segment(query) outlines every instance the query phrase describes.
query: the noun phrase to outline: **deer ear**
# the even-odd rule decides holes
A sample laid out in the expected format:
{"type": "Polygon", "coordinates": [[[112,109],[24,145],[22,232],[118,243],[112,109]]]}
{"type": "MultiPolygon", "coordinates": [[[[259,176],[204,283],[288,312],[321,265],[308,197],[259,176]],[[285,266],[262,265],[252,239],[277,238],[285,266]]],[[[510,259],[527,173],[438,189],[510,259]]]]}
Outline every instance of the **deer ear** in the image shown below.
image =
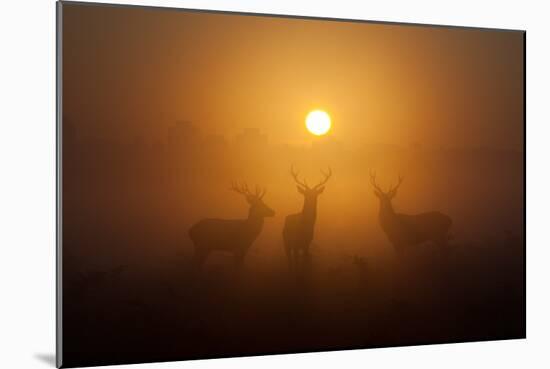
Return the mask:
{"type": "Polygon", "coordinates": [[[317,194],[319,194],[323,193],[323,192],[325,188],[325,186],[322,187],[317,190],[317,194]]]}
{"type": "Polygon", "coordinates": [[[297,189],[300,194],[305,194],[305,190],[300,186],[297,186],[297,189]]]}
{"type": "Polygon", "coordinates": [[[373,192],[376,197],[381,198],[381,193],[379,191],[375,190],[373,192]]]}

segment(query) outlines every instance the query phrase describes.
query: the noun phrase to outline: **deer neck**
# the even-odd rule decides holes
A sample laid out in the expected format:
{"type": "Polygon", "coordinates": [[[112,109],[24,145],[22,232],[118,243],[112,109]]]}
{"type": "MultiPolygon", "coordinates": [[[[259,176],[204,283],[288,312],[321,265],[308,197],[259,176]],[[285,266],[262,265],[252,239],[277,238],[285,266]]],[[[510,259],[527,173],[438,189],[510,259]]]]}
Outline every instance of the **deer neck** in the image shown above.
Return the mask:
{"type": "Polygon", "coordinates": [[[380,203],[379,217],[381,222],[383,223],[387,221],[389,221],[395,217],[395,214],[391,201],[387,200],[381,200],[380,203]]]}
{"type": "Polygon", "coordinates": [[[313,226],[315,222],[316,218],[317,210],[317,200],[315,199],[305,199],[303,208],[302,213],[302,220],[305,224],[313,226]]]}
{"type": "Polygon", "coordinates": [[[250,210],[248,217],[246,221],[248,225],[247,229],[248,229],[251,235],[257,235],[261,232],[263,225],[264,221],[264,217],[253,214],[250,210]]]}

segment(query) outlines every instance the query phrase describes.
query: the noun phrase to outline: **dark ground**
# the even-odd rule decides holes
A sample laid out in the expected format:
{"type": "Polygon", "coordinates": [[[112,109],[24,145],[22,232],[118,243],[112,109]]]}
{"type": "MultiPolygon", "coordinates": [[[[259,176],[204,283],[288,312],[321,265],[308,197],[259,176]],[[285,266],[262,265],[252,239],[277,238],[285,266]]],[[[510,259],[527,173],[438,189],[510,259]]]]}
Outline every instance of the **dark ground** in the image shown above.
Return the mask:
{"type": "Polygon", "coordinates": [[[65,367],[145,362],[378,347],[519,338],[525,337],[524,243],[518,239],[509,239],[508,243],[479,246],[454,244],[446,254],[427,247],[379,264],[363,259],[350,260],[349,265],[330,267],[324,265],[313,256],[310,268],[299,277],[290,275],[284,264],[264,270],[248,265],[240,272],[234,269],[229,258],[219,258],[207,264],[199,275],[193,275],[186,260],[177,260],[162,270],[117,266],[106,270],[64,275],[65,293],[63,303],[63,362],[65,367]]]}

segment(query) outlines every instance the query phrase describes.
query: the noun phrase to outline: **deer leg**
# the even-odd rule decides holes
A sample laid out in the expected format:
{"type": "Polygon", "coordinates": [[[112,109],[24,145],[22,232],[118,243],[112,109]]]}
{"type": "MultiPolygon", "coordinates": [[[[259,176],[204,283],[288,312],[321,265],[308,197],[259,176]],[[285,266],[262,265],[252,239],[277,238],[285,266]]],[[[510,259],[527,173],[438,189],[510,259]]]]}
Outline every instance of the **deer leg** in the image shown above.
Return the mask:
{"type": "Polygon", "coordinates": [[[306,260],[310,258],[310,254],[309,245],[308,245],[304,247],[303,252],[304,257],[306,260]]]}
{"type": "Polygon", "coordinates": [[[235,258],[235,264],[237,269],[240,270],[242,269],[244,262],[245,253],[243,252],[237,252],[234,254],[235,258]]]}
{"type": "Polygon", "coordinates": [[[449,255],[450,249],[448,242],[449,242],[449,238],[448,234],[444,234],[439,237],[435,243],[437,244],[437,248],[443,257],[447,257],[449,255]]]}
{"type": "Polygon", "coordinates": [[[302,260],[303,260],[302,256],[302,252],[301,248],[297,247],[294,251],[295,252],[294,257],[294,261],[296,269],[301,269],[302,265],[302,260]]]}
{"type": "Polygon", "coordinates": [[[296,270],[299,271],[302,269],[303,265],[303,249],[299,247],[296,247],[294,250],[294,265],[296,270]]]}
{"type": "Polygon", "coordinates": [[[291,245],[285,244],[285,252],[287,257],[289,269],[291,270],[293,269],[292,264],[292,250],[290,246],[291,245]]]}
{"type": "Polygon", "coordinates": [[[303,266],[304,270],[309,270],[309,269],[311,265],[311,255],[309,247],[310,246],[309,244],[304,248],[303,253],[303,266]]]}
{"type": "Polygon", "coordinates": [[[195,247],[195,249],[193,257],[193,267],[195,270],[199,270],[201,268],[205,261],[208,255],[208,250],[199,247],[195,247]]]}

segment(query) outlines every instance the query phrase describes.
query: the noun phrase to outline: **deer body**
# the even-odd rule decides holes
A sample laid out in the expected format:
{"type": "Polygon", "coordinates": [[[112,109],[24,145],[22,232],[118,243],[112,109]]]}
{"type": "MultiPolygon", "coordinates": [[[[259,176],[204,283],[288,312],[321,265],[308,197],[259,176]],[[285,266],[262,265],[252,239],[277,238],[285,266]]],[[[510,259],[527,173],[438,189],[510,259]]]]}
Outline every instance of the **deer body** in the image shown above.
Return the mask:
{"type": "Polygon", "coordinates": [[[289,215],[285,218],[283,233],[283,238],[287,249],[294,250],[300,250],[306,253],[309,252],[309,246],[313,239],[314,235],[314,230],[316,218],[316,212],[317,202],[315,198],[315,201],[309,201],[311,202],[304,201],[304,206],[302,212],[289,215]]]}
{"type": "Polygon", "coordinates": [[[263,227],[265,217],[273,217],[275,212],[261,201],[265,192],[261,195],[258,190],[255,195],[250,194],[246,186],[241,189],[233,186],[233,190],[245,195],[250,206],[248,218],[239,220],[213,219],[204,219],[198,222],[190,228],[189,235],[195,247],[194,261],[197,266],[202,265],[211,251],[222,251],[229,252],[233,254],[238,265],[242,264],[244,258],[248,250],[259,235],[263,227]]]}
{"type": "Polygon", "coordinates": [[[218,219],[204,219],[195,224],[189,231],[189,236],[195,244],[195,248],[211,251],[217,250],[234,252],[239,253],[245,253],[259,235],[263,225],[263,218],[259,219],[234,220],[218,219]]]}
{"type": "Polygon", "coordinates": [[[297,174],[292,167],[291,173],[297,184],[298,192],[304,196],[304,204],[301,212],[286,216],[283,231],[283,237],[286,253],[289,263],[291,269],[300,263],[304,262],[309,256],[309,248],[314,236],[314,232],[317,213],[317,201],[318,197],[324,190],[324,185],[333,173],[329,169],[329,173],[323,173],[324,179],[311,189],[305,182],[300,182],[297,177],[297,174]]]}
{"type": "Polygon", "coordinates": [[[411,215],[396,213],[393,208],[391,201],[396,194],[399,187],[403,179],[400,177],[398,185],[386,192],[382,191],[376,184],[375,180],[375,176],[371,175],[371,182],[375,190],[375,195],[380,199],[379,218],[379,222],[382,229],[391,243],[398,252],[402,252],[410,246],[417,245],[426,242],[431,242],[440,246],[445,246],[449,238],[449,232],[452,222],[450,217],[442,213],[435,211],[411,215]]]}

